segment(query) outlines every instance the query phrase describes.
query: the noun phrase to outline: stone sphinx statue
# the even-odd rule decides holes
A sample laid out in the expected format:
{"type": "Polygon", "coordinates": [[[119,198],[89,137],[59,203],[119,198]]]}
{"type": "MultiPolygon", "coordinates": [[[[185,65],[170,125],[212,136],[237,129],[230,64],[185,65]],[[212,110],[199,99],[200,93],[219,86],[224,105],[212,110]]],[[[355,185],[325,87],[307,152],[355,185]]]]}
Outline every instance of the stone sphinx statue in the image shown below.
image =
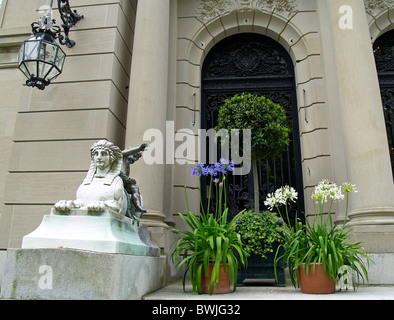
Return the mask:
{"type": "Polygon", "coordinates": [[[90,150],[91,156],[91,162],[89,170],[86,177],[78,189],[76,195],[76,200],[61,200],[53,206],[58,211],[65,213],[75,209],[87,210],[92,213],[105,211],[125,215],[127,208],[127,200],[124,193],[124,184],[120,174],[123,163],[123,158],[121,150],[111,142],[105,140],[101,140],[93,144],[90,150]]]}
{"type": "Polygon", "coordinates": [[[57,202],[52,209],[50,215],[45,215],[39,227],[31,233],[23,237],[22,248],[69,248],[102,252],[155,256],[160,256],[160,249],[153,241],[146,225],[140,224],[140,220],[145,211],[142,199],[135,181],[122,171],[123,167],[128,174],[128,166],[138,160],[147,145],[143,144],[136,148],[129,148],[123,151],[112,143],[106,140],[99,140],[90,148],[91,162],[87,175],[77,190],[75,200],[62,200],[57,202]]]}
{"type": "Polygon", "coordinates": [[[76,195],[76,200],[61,200],[54,205],[55,210],[63,214],[67,214],[71,211],[86,210],[91,214],[99,214],[103,212],[108,212],[128,217],[139,223],[142,216],[146,211],[143,207],[143,200],[135,180],[129,177],[130,169],[129,167],[142,156],[142,153],[148,145],[144,142],[138,147],[132,148],[128,148],[122,151],[112,143],[106,140],[101,140],[93,144],[90,149],[91,161],[90,167],[86,177],[78,189],[76,195]]]}

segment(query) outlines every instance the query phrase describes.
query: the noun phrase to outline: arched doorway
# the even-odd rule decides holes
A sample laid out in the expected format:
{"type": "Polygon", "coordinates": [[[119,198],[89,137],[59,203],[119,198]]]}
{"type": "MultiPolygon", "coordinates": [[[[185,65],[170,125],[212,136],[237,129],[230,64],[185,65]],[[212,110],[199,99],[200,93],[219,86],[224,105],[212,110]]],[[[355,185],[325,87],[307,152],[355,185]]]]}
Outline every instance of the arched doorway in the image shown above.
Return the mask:
{"type": "MultiPolygon", "coordinates": [[[[290,56],[279,43],[265,36],[251,33],[243,33],[228,37],[214,46],[208,54],[204,62],[202,70],[201,129],[210,129],[216,126],[219,109],[225,99],[244,92],[263,95],[286,108],[288,117],[292,123],[293,134],[290,145],[287,150],[277,159],[272,159],[264,161],[260,161],[258,170],[259,184],[260,210],[264,210],[263,202],[269,193],[286,184],[295,187],[299,194],[298,207],[291,211],[294,220],[295,211],[304,212],[304,205],[298,118],[294,73],[294,68],[290,56]]],[[[245,208],[253,208],[253,185],[252,174],[242,176],[229,176],[227,182],[227,201],[231,217],[245,208]]],[[[206,197],[206,184],[203,183],[202,192],[204,200],[206,197]]],[[[205,150],[208,155],[209,150],[205,150]]]]}
{"type": "Polygon", "coordinates": [[[387,32],[377,39],[374,44],[374,52],[379,81],[382,101],[383,106],[390,152],[391,158],[393,177],[394,180],[394,30],[387,32]]]}

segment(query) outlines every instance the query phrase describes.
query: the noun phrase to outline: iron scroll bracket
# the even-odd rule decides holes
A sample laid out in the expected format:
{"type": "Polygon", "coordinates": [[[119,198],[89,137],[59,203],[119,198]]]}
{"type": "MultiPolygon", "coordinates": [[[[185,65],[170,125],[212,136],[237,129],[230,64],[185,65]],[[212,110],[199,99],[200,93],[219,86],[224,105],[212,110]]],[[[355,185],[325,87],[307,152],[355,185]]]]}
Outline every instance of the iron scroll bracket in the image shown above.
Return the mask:
{"type": "Polygon", "coordinates": [[[69,0],[57,0],[60,16],[63,22],[62,27],[64,31],[65,36],[61,35],[57,38],[59,38],[59,42],[64,45],[64,44],[69,48],[73,47],[75,45],[75,41],[71,40],[69,37],[69,30],[80,20],[84,18],[84,16],[77,13],[77,10],[72,10],[69,3],[69,0]]]}

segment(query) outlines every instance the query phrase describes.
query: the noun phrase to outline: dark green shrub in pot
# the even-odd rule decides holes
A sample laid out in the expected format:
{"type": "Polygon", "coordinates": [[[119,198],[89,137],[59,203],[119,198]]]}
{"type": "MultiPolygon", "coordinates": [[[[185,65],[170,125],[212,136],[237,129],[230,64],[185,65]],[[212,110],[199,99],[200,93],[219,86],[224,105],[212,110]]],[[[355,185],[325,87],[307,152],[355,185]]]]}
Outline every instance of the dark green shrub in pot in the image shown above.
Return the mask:
{"type": "MultiPolygon", "coordinates": [[[[283,241],[284,224],[281,218],[274,212],[266,211],[256,213],[253,209],[243,213],[237,222],[238,226],[238,231],[242,238],[245,244],[245,251],[249,254],[248,261],[248,265],[247,269],[240,269],[238,272],[238,285],[252,284],[261,283],[267,283],[271,280],[275,280],[274,259],[275,253],[278,247],[283,241]]],[[[277,266],[279,275],[276,280],[276,285],[285,286],[284,264],[280,272],[280,262],[277,266]]]]}
{"type": "Polygon", "coordinates": [[[273,252],[273,243],[281,243],[283,240],[283,222],[281,218],[279,218],[275,212],[266,211],[259,213],[254,212],[252,209],[243,213],[238,220],[240,234],[245,243],[245,249],[248,254],[255,254],[261,256],[262,258],[266,258],[268,252],[273,252]]]}

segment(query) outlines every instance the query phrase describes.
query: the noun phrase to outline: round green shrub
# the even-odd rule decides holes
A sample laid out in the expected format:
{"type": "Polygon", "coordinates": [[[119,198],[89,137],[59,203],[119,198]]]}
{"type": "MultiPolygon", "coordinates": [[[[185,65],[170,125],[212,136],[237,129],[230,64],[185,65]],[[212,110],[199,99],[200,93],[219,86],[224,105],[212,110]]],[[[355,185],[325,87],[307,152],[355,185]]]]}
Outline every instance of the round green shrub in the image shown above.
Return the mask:
{"type": "Polygon", "coordinates": [[[248,254],[254,253],[266,259],[267,252],[273,252],[273,245],[275,242],[280,243],[283,241],[283,234],[284,228],[282,219],[278,217],[275,212],[266,211],[259,213],[254,212],[252,209],[243,213],[239,219],[238,223],[239,225],[239,232],[245,244],[245,249],[248,254]]]}

